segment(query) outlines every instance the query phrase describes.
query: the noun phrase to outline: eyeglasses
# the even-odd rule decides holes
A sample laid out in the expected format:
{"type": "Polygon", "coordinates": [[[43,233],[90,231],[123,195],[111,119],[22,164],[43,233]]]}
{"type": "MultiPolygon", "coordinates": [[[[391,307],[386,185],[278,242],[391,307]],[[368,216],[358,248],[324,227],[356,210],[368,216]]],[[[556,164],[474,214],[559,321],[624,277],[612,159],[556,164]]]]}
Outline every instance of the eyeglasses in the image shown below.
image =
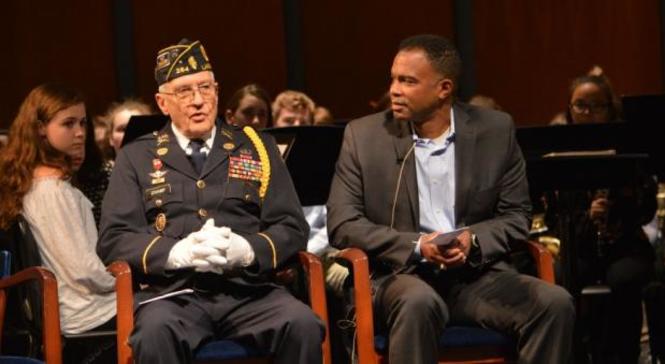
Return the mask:
{"type": "Polygon", "coordinates": [[[574,103],[569,106],[573,112],[580,114],[587,112],[594,114],[606,111],[608,110],[609,104],[605,103],[599,104],[579,102],[574,103]]]}
{"type": "Polygon", "coordinates": [[[217,83],[210,82],[206,82],[195,86],[188,86],[176,89],[174,92],[159,92],[167,95],[172,95],[176,97],[178,101],[188,103],[193,101],[197,90],[202,98],[208,99],[215,96],[218,87],[217,83]]]}

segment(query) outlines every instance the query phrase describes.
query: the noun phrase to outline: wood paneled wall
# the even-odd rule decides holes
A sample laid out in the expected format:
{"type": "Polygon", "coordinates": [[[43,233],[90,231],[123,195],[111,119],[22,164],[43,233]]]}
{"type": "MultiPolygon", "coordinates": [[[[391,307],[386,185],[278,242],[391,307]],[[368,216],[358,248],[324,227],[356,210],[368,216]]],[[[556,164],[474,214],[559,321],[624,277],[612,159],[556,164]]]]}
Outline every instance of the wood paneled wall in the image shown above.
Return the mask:
{"type": "Polygon", "coordinates": [[[273,96],[286,87],[286,65],[285,57],[282,0],[201,0],[194,2],[186,0],[142,0],[134,2],[134,22],[137,87],[138,93],[144,98],[151,101],[156,90],[154,75],[155,55],[159,49],[178,42],[181,38],[186,37],[192,40],[199,40],[204,44],[214,69],[216,78],[220,85],[220,114],[226,101],[235,90],[246,84],[256,82],[265,87],[273,96]]]}
{"type": "MultiPolygon", "coordinates": [[[[522,125],[545,124],[557,112],[565,108],[569,81],[596,64],[601,65],[610,77],[618,94],[631,94],[664,92],[663,56],[660,13],[661,0],[541,0],[474,0],[472,13],[475,52],[476,92],[492,96],[522,125]]],[[[388,88],[390,66],[399,41],[409,35],[426,32],[442,34],[454,40],[454,5],[456,0],[369,1],[335,0],[301,0],[297,2],[301,11],[299,43],[302,50],[304,90],[339,118],[353,118],[371,112],[368,102],[377,98],[388,88]]],[[[221,106],[235,89],[250,82],[260,83],[274,95],[288,86],[287,76],[284,2],[298,0],[161,0],[132,1],[134,70],[136,95],[152,103],[155,86],[153,72],[154,58],[157,50],[184,37],[201,40],[206,47],[221,85],[221,106]]],[[[65,0],[61,1],[29,0],[5,0],[0,15],[0,30],[6,37],[0,55],[0,67],[3,71],[3,85],[0,89],[0,127],[7,127],[28,91],[42,81],[62,81],[78,87],[86,93],[91,114],[102,112],[108,103],[119,98],[115,69],[113,0],[65,0]]]]}
{"type": "Polygon", "coordinates": [[[491,96],[522,125],[546,124],[558,111],[564,111],[568,100],[568,88],[572,79],[585,73],[594,65],[600,65],[611,80],[617,94],[663,93],[663,53],[660,32],[660,0],[625,1],[615,0],[544,0],[540,1],[520,0],[474,1],[474,24],[477,78],[478,82],[477,92],[491,96]]]}
{"type": "Polygon", "coordinates": [[[364,1],[342,0],[309,1],[303,0],[303,39],[306,90],[316,102],[329,108],[335,117],[344,118],[358,117],[372,112],[368,102],[378,99],[389,87],[391,65],[400,40],[414,34],[425,33],[434,33],[453,38],[453,1],[412,0],[407,3],[397,0],[376,0],[364,1]]]}
{"type": "Polygon", "coordinates": [[[107,101],[116,98],[116,81],[113,61],[111,0],[73,0],[65,2],[29,0],[8,0],[2,2],[0,14],[0,32],[5,37],[0,48],[0,69],[2,73],[0,94],[0,127],[7,127],[14,118],[20,104],[30,90],[41,83],[50,82],[64,83],[78,88],[86,94],[88,110],[93,113],[98,112],[105,107],[107,101]]]}

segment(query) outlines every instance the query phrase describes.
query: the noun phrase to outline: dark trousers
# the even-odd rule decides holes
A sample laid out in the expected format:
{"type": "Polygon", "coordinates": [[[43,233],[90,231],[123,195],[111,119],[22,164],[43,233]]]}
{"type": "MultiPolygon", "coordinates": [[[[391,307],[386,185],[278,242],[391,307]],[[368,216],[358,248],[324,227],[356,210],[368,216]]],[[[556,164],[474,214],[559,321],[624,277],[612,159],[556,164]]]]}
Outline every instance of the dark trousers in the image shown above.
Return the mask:
{"type": "Polygon", "coordinates": [[[409,363],[436,363],[438,352],[437,341],[447,324],[473,324],[493,329],[517,337],[519,363],[566,363],[570,356],[575,313],[572,297],[563,289],[530,276],[518,274],[515,270],[489,270],[475,279],[443,288],[446,284],[445,280],[434,282],[415,274],[401,274],[391,277],[383,283],[377,293],[375,306],[378,320],[385,323],[389,334],[389,360],[390,364],[409,363]]]}
{"type": "Polygon", "coordinates": [[[135,321],[135,327],[130,339],[136,363],[190,363],[197,348],[208,341],[218,339],[228,339],[257,348],[273,358],[275,363],[322,363],[321,343],[324,335],[323,325],[308,306],[299,301],[284,289],[269,286],[261,287],[232,286],[222,292],[214,293],[194,293],[151,302],[137,309],[135,321]]]}
{"type": "MultiPolygon", "coordinates": [[[[584,338],[585,332],[580,333],[582,341],[589,341],[594,362],[605,363],[619,363],[624,364],[637,363],[640,355],[640,342],[642,326],[642,305],[643,289],[652,275],[653,257],[646,242],[632,242],[634,246],[645,245],[645,251],[637,250],[632,251],[628,249],[633,247],[616,246],[603,270],[599,273],[593,271],[593,265],[587,260],[581,260],[578,267],[583,285],[596,284],[592,280],[586,281],[582,278],[601,276],[601,282],[610,287],[611,293],[605,297],[599,297],[594,299],[590,297],[580,297],[588,308],[581,313],[579,319],[580,326],[584,332],[584,327],[589,327],[589,339],[584,338]]],[[[583,363],[586,349],[583,344],[579,346],[576,362],[583,363]]]]}

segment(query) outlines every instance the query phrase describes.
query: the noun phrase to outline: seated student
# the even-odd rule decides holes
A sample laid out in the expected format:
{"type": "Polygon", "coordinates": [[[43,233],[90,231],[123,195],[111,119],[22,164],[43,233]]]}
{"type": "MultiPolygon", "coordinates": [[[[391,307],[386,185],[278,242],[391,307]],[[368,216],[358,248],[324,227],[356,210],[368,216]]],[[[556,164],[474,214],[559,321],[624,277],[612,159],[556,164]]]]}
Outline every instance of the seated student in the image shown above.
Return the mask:
{"type": "MultiPolygon", "coordinates": [[[[92,203],[74,186],[100,158],[94,144],[92,125],[87,118],[82,96],[78,92],[59,85],[44,84],[33,89],[22,104],[10,130],[8,143],[0,157],[0,229],[8,229],[21,214],[25,219],[36,241],[43,265],[54,273],[57,279],[60,310],[61,329],[64,334],[75,334],[113,326],[116,312],[114,286],[115,280],[107,271],[95,251],[97,232],[91,209],[92,203]]],[[[99,348],[88,348],[92,352],[99,348]]]]}
{"type": "Polygon", "coordinates": [[[258,130],[272,126],[272,116],[270,104],[270,97],[267,91],[257,84],[250,84],[241,88],[234,93],[229,100],[226,106],[225,115],[226,123],[241,127],[249,125],[258,130]]]}
{"type": "Polygon", "coordinates": [[[302,92],[290,90],[286,90],[278,95],[272,105],[274,123],[274,127],[284,127],[293,126],[312,125],[314,121],[314,115],[316,106],[312,99],[302,92]]]}
{"type": "MultiPolygon", "coordinates": [[[[608,363],[637,363],[640,353],[640,340],[642,324],[642,291],[652,274],[654,251],[642,229],[642,225],[648,223],[654,215],[656,208],[656,187],[654,181],[643,175],[632,188],[589,191],[578,199],[580,209],[575,220],[575,243],[578,249],[579,280],[582,286],[595,284],[599,281],[610,286],[612,292],[602,322],[604,326],[601,337],[591,338],[603,351],[602,361],[608,363]]],[[[596,66],[589,74],[577,78],[571,83],[567,116],[568,123],[574,124],[614,122],[620,120],[620,113],[614,92],[608,79],[596,66]]]]}
{"type": "Polygon", "coordinates": [[[108,141],[113,151],[113,156],[114,159],[121,147],[127,125],[132,116],[141,115],[149,115],[154,113],[154,112],[151,106],[137,99],[127,99],[121,102],[115,102],[111,104],[105,114],[98,118],[105,124],[108,134],[108,141]]]}

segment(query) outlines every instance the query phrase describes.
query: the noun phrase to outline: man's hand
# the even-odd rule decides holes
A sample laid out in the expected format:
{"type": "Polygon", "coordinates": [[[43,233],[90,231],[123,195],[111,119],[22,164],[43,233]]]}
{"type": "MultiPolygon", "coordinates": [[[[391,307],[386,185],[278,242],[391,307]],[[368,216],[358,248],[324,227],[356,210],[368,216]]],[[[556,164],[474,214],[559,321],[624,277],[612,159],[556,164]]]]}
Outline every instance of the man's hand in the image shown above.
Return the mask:
{"type": "Polygon", "coordinates": [[[438,246],[431,242],[439,233],[435,232],[422,236],[420,242],[421,255],[428,261],[448,268],[454,268],[465,264],[470,250],[471,242],[471,234],[469,230],[466,230],[461,233],[451,245],[443,247],[438,246]]]}
{"type": "Polygon", "coordinates": [[[214,266],[225,264],[228,260],[221,254],[219,250],[213,247],[201,244],[196,237],[196,232],[190,234],[185,238],[177,242],[170,250],[165,267],[167,269],[177,269],[194,267],[196,271],[219,271],[214,266]]]}
{"type": "Polygon", "coordinates": [[[208,263],[221,269],[243,267],[251,265],[255,259],[255,255],[253,249],[246,239],[239,235],[233,232],[227,227],[215,227],[213,219],[208,219],[199,232],[192,234],[200,246],[217,250],[223,259],[219,259],[219,257],[214,255],[210,255],[204,258],[208,263]]]}
{"type": "Polygon", "coordinates": [[[229,242],[229,246],[226,252],[227,263],[231,268],[242,267],[246,267],[252,264],[255,259],[255,254],[253,249],[247,240],[243,237],[230,231],[229,242]]]}

